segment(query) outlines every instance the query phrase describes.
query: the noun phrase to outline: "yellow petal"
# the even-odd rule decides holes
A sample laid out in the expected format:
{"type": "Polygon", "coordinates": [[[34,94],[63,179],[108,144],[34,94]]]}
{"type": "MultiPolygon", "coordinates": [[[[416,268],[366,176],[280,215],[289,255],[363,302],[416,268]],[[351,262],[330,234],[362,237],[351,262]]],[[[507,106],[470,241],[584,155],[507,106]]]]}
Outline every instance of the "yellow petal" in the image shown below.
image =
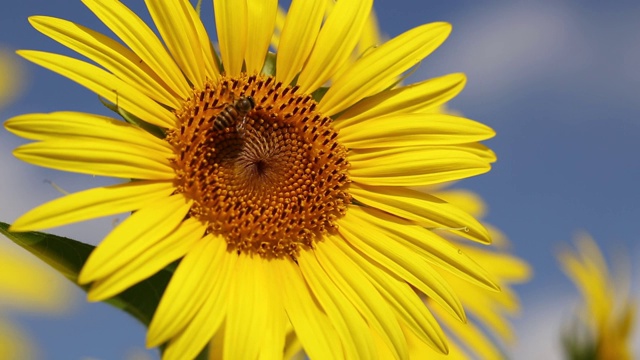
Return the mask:
{"type": "MultiPolygon", "coordinates": [[[[222,237],[207,235],[192,248],[181,261],[164,293],[152,320],[147,335],[146,347],[155,347],[173,338],[165,351],[182,355],[189,349],[199,347],[191,342],[205,344],[220,325],[226,314],[227,285],[237,256],[230,256],[226,251],[226,243],[222,237]],[[209,335],[204,343],[200,337],[194,335],[204,333],[209,335]],[[211,326],[202,326],[207,323],[211,326]]],[[[177,358],[166,353],[166,357],[177,358]]],[[[197,355],[200,349],[195,349],[197,355]]]]}
{"type": "Polygon", "coordinates": [[[197,220],[193,218],[189,218],[182,223],[173,231],[149,246],[146,250],[136,256],[126,256],[128,260],[123,266],[118,268],[108,276],[98,280],[93,283],[89,291],[92,299],[99,300],[107,299],[127,289],[133,285],[147,278],[161,270],[174,261],[184,256],[202,236],[206,228],[197,220]]]}
{"type": "Polygon", "coordinates": [[[74,23],[61,19],[42,16],[34,16],[29,18],[29,22],[39,31],[80,54],[89,58],[132,86],[137,90],[154,100],[175,109],[183,106],[176,93],[163,82],[139,56],[118,42],[100,33],[74,23]]]}
{"type": "Polygon", "coordinates": [[[22,145],[14,150],[14,156],[26,162],[41,166],[65,171],[129,179],[166,180],[174,178],[175,173],[169,162],[166,155],[140,146],[119,141],[93,140],[78,140],[68,141],[64,139],[60,139],[22,145]]]}
{"type": "Polygon", "coordinates": [[[297,265],[286,259],[281,261],[275,261],[274,266],[278,272],[285,310],[296,333],[309,357],[315,359],[340,359],[344,358],[342,342],[335,329],[322,308],[310,292],[297,265]]]}
{"type": "Polygon", "coordinates": [[[461,73],[455,73],[386,91],[381,92],[365,99],[352,106],[343,113],[335,124],[336,128],[341,129],[376,117],[396,114],[419,113],[426,108],[429,109],[441,105],[455,97],[463,88],[466,81],[465,75],[461,73]]]}
{"type": "Polygon", "coordinates": [[[344,72],[344,76],[334,81],[332,85],[319,104],[318,109],[329,116],[340,112],[362,99],[375,94],[390,87],[396,82],[399,75],[422,60],[444,42],[451,30],[451,26],[446,23],[433,23],[417,27],[404,33],[374,49],[354,63],[350,70],[344,72]]]}
{"type": "Polygon", "coordinates": [[[298,262],[303,275],[309,287],[322,307],[323,307],[335,329],[341,338],[346,357],[355,359],[359,358],[366,359],[372,359],[375,352],[375,346],[368,326],[362,317],[354,306],[335,285],[331,280],[329,276],[322,268],[313,254],[307,251],[303,251],[298,258],[298,262]]]}
{"type": "Polygon", "coordinates": [[[166,128],[173,128],[177,122],[174,114],[142,93],[126,82],[98,67],[76,59],[60,55],[44,52],[23,50],[16,52],[28,60],[68,78],[86,87],[97,94],[139,118],[151,124],[166,128]]]}
{"type": "Polygon", "coordinates": [[[419,225],[430,228],[443,228],[464,237],[483,243],[491,243],[490,235],[483,225],[472,216],[456,207],[428,194],[418,191],[400,187],[378,188],[355,184],[351,185],[350,192],[357,200],[367,205],[409,220],[419,225]]]}
{"type": "Polygon", "coordinates": [[[370,224],[372,217],[368,216],[357,206],[351,206],[346,216],[339,221],[340,232],[348,241],[354,247],[397,276],[403,279],[444,307],[450,313],[462,321],[466,320],[465,314],[461,304],[450,285],[435,271],[431,267],[424,258],[410,251],[398,242],[382,233],[375,231],[370,224]]]}
{"type": "Polygon", "coordinates": [[[410,328],[417,337],[441,353],[447,353],[447,344],[446,337],[438,322],[429,311],[417,294],[405,281],[393,275],[387,270],[373,263],[347,244],[345,240],[339,239],[333,243],[338,247],[364,270],[364,273],[381,294],[392,307],[397,317],[403,320],[404,325],[410,328]]]}
{"type": "Polygon", "coordinates": [[[473,154],[480,158],[489,163],[494,163],[497,159],[496,155],[491,149],[484,145],[476,142],[472,143],[451,145],[441,145],[437,147],[443,150],[461,150],[466,152],[470,154],[473,154]]]}
{"type": "Polygon", "coordinates": [[[183,99],[188,98],[191,94],[191,89],[181,70],[166,50],[153,31],[132,11],[119,1],[113,0],[104,1],[92,0],[83,0],[84,4],[111,30],[149,66],[167,85],[183,99]]]}
{"type": "Polygon", "coordinates": [[[305,1],[293,1],[289,9],[278,45],[276,61],[276,79],[288,85],[292,81],[302,68],[310,53],[316,40],[324,15],[326,0],[307,0],[305,1]]]}
{"type": "Polygon", "coordinates": [[[11,226],[11,231],[32,231],[55,227],[81,221],[138,210],[147,205],[169,196],[175,189],[171,181],[137,181],[111,186],[91,189],[71,194],[44,204],[31,210],[16,220],[11,226]]]}
{"type": "Polygon", "coordinates": [[[337,69],[349,59],[363,29],[372,7],[372,0],[340,0],[327,18],[319,34],[312,51],[299,76],[298,83],[301,92],[310,93],[330,79],[337,69]]]}
{"type": "Polygon", "coordinates": [[[423,186],[456,180],[481,174],[490,171],[490,166],[487,162],[475,155],[465,151],[444,149],[437,147],[411,147],[407,148],[397,148],[375,151],[351,151],[348,158],[352,166],[350,171],[351,179],[356,182],[368,185],[383,186],[423,186]]]}
{"type": "Polygon", "coordinates": [[[335,246],[334,241],[342,241],[342,239],[329,235],[332,241],[325,241],[318,244],[315,250],[316,256],[320,264],[334,282],[365,318],[369,325],[379,333],[382,339],[391,350],[395,358],[402,359],[408,359],[408,352],[406,340],[397,320],[380,294],[365,276],[358,265],[335,246]]]}
{"type": "Polygon", "coordinates": [[[468,256],[459,246],[455,246],[449,241],[419,226],[409,224],[400,220],[395,216],[376,209],[366,209],[361,214],[369,219],[370,226],[385,236],[395,241],[439,268],[444,270],[478,286],[484,290],[499,291],[499,286],[494,282],[492,273],[487,271],[477,262],[473,256],[468,256]]]}
{"type": "Polygon", "coordinates": [[[278,312],[277,304],[271,304],[266,301],[270,299],[268,286],[273,286],[274,282],[270,281],[266,264],[267,260],[259,256],[253,257],[240,253],[231,281],[233,282],[228,303],[228,315],[226,319],[223,350],[223,358],[228,359],[255,359],[259,356],[262,337],[268,332],[269,315],[272,310],[268,305],[276,305],[275,312],[278,312]]]}
{"type": "Polygon", "coordinates": [[[207,30],[201,20],[200,15],[192,6],[187,6],[188,14],[191,18],[191,22],[194,26],[199,39],[200,49],[202,52],[202,57],[204,64],[206,77],[212,80],[217,80],[220,76],[220,71],[218,67],[218,56],[213,47],[213,45],[207,30]]]}
{"type": "MultiPolygon", "coordinates": [[[[99,246],[91,253],[79,275],[78,282],[84,284],[106,277],[137,256],[161,239],[175,230],[184,218],[191,206],[190,202],[185,199],[183,195],[179,194],[151,203],[146,207],[139,210],[126,219],[106,236],[99,246]]],[[[88,296],[91,300],[91,292],[88,296]]]]}
{"type": "Polygon", "coordinates": [[[241,73],[246,49],[248,45],[247,40],[248,17],[247,14],[247,0],[214,0],[214,7],[215,19],[222,62],[226,75],[231,76],[236,76],[241,73]]]}
{"type": "Polygon", "coordinates": [[[409,146],[449,145],[468,143],[485,140],[494,136],[495,132],[489,127],[478,122],[456,116],[434,113],[436,114],[403,114],[378,117],[342,128],[339,133],[339,141],[349,149],[368,148],[375,148],[409,146]]]}
{"type": "Polygon", "coordinates": [[[247,0],[248,20],[247,37],[251,40],[251,45],[247,47],[245,56],[246,68],[246,72],[250,74],[259,73],[263,66],[270,42],[274,29],[278,4],[278,0],[247,0]]]}
{"type": "Polygon", "coordinates": [[[298,340],[294,341],[295,335],[285,312],[281,288],[278,286],[271,286],[273,284],[277,284],[280,278],[277,268],[274,264],[277,260],[264,262],[264,271],[267,276],[266,278],[270,286],[267,286],[268,291],[263,299],[264,305],[269,311],[266,311],[267,321],[267,332],[261,336],[262,340],[260,347],[261,348],[259,358],[261,360],[279,360],[291,358],[285,355],[288,351],[294,353],[301,350],[301,346],[298,340]]]}
{"type": "Polygon", "coordinates": [[[55,112],[53,113],[36,113],[20,115],[6,121],[4,125],[7,130],[17,135],[28,139],[39,140],[56,140],[62,138],[69,141],[82,140],[103,140],[120,141],[151,149],[170,158],[174,150],[169,143],[156,137],[137,127],[114,119],[94,114],[74,112],[55,112]]]}
{"type": "MultiPolygon", "coordinates": [[[[226,252],[224,248],[220,248],[224,253],[220,263],[216,263],[214,268],[208,268],[211,272],[202,277],[193,281],[203,281],[211,283],[207,293],[202,294],[204,301],[201,308],[193,309],[196,313],[193,319],[186,324],[186,328],[170,340],[169,344],[163,354],[163,358],[168,360],[173,359],[179,360],[195,358],[197,355],[212,338],[216,338],[225,331],[224,320],[227,316],[227,310],[231,289],[234,284],[232,280],[238,258],[236,254],[226,252]]],[[[224,240],[220,238],[214,240],[224,244],[224,240]]],[[[210,355],[214,352],[212,348],[210,355]]],[[[206,262],[206,258],[201,259],[206,262]]]]}
{"type": "Polygon", "coordinates": [[[193,6],[184,0],[162,1],[144,0],[147,6],[155,24],[162,38],[173,58],[190,83],[200,87],[204,84],[206,76],[202,48],[210,44],[201,44],[196,26],[193,22],[193,18],[189,14],[189,9],[193,6]]]}

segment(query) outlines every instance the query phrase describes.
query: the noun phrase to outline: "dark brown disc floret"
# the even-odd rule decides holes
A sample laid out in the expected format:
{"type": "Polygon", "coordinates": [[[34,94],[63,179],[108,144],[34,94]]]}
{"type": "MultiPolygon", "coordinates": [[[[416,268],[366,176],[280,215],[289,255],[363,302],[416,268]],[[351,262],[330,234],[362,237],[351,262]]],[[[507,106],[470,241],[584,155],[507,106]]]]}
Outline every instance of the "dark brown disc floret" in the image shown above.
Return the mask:
{"type": "Polygon", "coordinates": [[[317,104],[310,95],[297,93],[296,87],[285,86],[271,77],[255,76],[244,76],[232,78],[223,77],[215,84],[207,84],[203,90],[197,90],[177,114],[179,120],[177,128],[169,132],[167,139],[174,147],[177,155],[173,163],[176,174],[177,191],[194,201],[189,216],[197,218],[207,226],[207,231],[224,237],[230,249],[270,258],[288,256],[295,257],[302,249],[308,249],[326,233],[336,229],[336,220],[344,214],[349,203],[347,149],[337,142],[337,132],[332,125],[332,119],[316,111],[317,104]]]}

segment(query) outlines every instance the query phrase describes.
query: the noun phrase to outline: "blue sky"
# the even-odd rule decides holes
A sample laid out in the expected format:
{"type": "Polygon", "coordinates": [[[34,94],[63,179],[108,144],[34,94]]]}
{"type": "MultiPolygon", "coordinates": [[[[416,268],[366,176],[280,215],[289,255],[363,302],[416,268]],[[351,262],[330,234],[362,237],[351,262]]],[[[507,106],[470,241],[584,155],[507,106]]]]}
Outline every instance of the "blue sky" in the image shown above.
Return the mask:
{"type": "MultiPolygon", "coordinates": [[[[640,102],[637,95],[640,82],[640,22],[640,4],[632,1],[597,2],[543,1],[530,2],[467,1],[425,2],[416,0],[376,1],[375,6],[383,32],[392,37],[423,23],[442,20],[453,24],[453,33],[447,42],[423,63],[411,79],[418,80],[453,72],[465,72],[469,78],[466,90],[450,105],[470,117],[492,126],[499,134],[487,144],[497,152],[499,160],[490,173],[460,182],[460,186],[474,190],[486,198],[490,211],[487,220],[501,228],[512,240],[515,253],[533,264],[536,278],[517,289],[523,300],[524,311],[516,322],[520,343],[513,353],[515,358],[560,358],[555,341],[559,321],[565,318],[578,294],[557,266],[554,254],[564,244],[568,244],[578,229],[591,233],[607,255],[625,251],[634,263],[640,255],[636,225],[640,217],[640,161],[637,154],[640,135],[640,102]]],[[[69,285],[69,291],[75,295],[74,308],[63,316],[12,315],[40,344],[41,352],[51,359],[121,358],[144,345],[144,328],[134,320],[107,305],[85,303],[83,294],[69,285]]],[[[19,162],[9,152],[23,141],[2,130],[0,134],[0,162],[4,165],[0,181],[0,220],[9,222],[32,207],[60,195],[43,180],[50,180],[71,191],[107,184],[109,180],[44,170],[19,162]]],[[[0,46],[9,51],[24,48],[70,53],[30,27],[26,18],[36,14],[63,17],[99,30],[105,30],[78,0],[30,0],[5,4],[0,15],[0,46]]],[[[95,95],[71,81],[22,61],[26,81],[23,94],[16,102],[0,111],[2,120],[21,113],[66,110],[104,112],[95,95]]],[[[55,229],[57,233],[95,244],[112,228],[113,218],[55,229]]],[[[635,293],[640,272],[635,268],[635,293]]],[[[138,9],[140,1],[128,1],[138,9]]]]}

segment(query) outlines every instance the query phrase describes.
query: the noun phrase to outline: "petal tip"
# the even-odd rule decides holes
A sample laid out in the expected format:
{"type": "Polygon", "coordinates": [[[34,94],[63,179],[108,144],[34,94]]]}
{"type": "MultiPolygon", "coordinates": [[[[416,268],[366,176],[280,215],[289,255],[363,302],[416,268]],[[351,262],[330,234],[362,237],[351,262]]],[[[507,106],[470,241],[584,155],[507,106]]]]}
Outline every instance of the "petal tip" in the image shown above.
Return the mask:
{"type": "Polygon", "coordinates": [[[31,226],[30,227],[29,221],[25,221],[24,218],[24,214],[17,219],[10,225],[8,230],[11,232],[24,232],[40,230],[38,228],[31,226]]]}
{"type": "MultiPolygon", "coordinates": [[[[77,283],[81,285],[85,285],[95,280],[95,279],[91,271],[89,271],[89,267],[87,266],[89,262],[87,260],[83,266],[83,267],[78,275],[77,279],[77,283]]],[[[89,290],[88,295],[88,297],[91,297],[92,291],[93,290],[89,290]]]]}
{"type": "Polygon", "coordinates": [[[87,300],[90,302],[98,302],[102,301],[106,299],[104,296],[100,296],[102,295],[101,292],[94,290],[94,287],[92,287],[87,293],[87,300]]]}

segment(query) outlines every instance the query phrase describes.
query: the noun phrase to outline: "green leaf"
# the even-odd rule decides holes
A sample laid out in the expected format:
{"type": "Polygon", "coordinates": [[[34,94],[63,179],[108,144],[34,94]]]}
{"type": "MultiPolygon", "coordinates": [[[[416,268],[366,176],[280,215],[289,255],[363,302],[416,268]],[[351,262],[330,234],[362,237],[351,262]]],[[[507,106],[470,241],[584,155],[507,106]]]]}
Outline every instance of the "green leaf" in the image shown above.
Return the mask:
{"type": "Polygon", "coordinates": [[[265,58],[264,64],[261,73],[268,76],[275,76],[276,68],[276,54],[272,52],[268,52],[265,58]]]}
{"type": "MultiPolygon", "coordinates": [[[[9,224],[0,222],[0,232],[15,243],[36,256],[54,268],[86,292],[91,285],[79,285],[77,281],[78,275],[88,257],[95,247],[72,239],[40,232],[9,232],[9,224]]],[[[148,327],[161,298],[177,265],[178,260],[159,272],[135,285],[105,302],[128,313],[148,327]]],[[[208,346],[206,346],[196,358],[196,360],[203,360],[208,359],[208,346]]],[[[159,350],[163,351],[164,346],[159,350]]]]}
{"type": "MultiPolygon", "coordinates": [[[[68,238],[40,232],[9,232],[9,224],[0,222],[0,232],[17,244],[47,263],[85,291],[89,289],[90,285],[77,285],[77,279],[80,271],[95,246],[90,245],[68,238]]],[[[125,311],[147,326],[150,322],[165,289],[172,275],[172,271],[164,269],[153,276],[135,285],[105,302],[125,311]]]]}
{"type": "Polygon", "coordinates": [[[561,341],[565,359],[570,360],[598,360],[599,348],[598,342],[585,326],[575,317],[564,330],[561,335],[561,341]]]}
{"type": "Polygon", "coordinates": [[[317,102],[320,102],[326,93],[329,89],[329,87],[320,87],[312,93],[312,95],[313,99],[317,102]]]}

